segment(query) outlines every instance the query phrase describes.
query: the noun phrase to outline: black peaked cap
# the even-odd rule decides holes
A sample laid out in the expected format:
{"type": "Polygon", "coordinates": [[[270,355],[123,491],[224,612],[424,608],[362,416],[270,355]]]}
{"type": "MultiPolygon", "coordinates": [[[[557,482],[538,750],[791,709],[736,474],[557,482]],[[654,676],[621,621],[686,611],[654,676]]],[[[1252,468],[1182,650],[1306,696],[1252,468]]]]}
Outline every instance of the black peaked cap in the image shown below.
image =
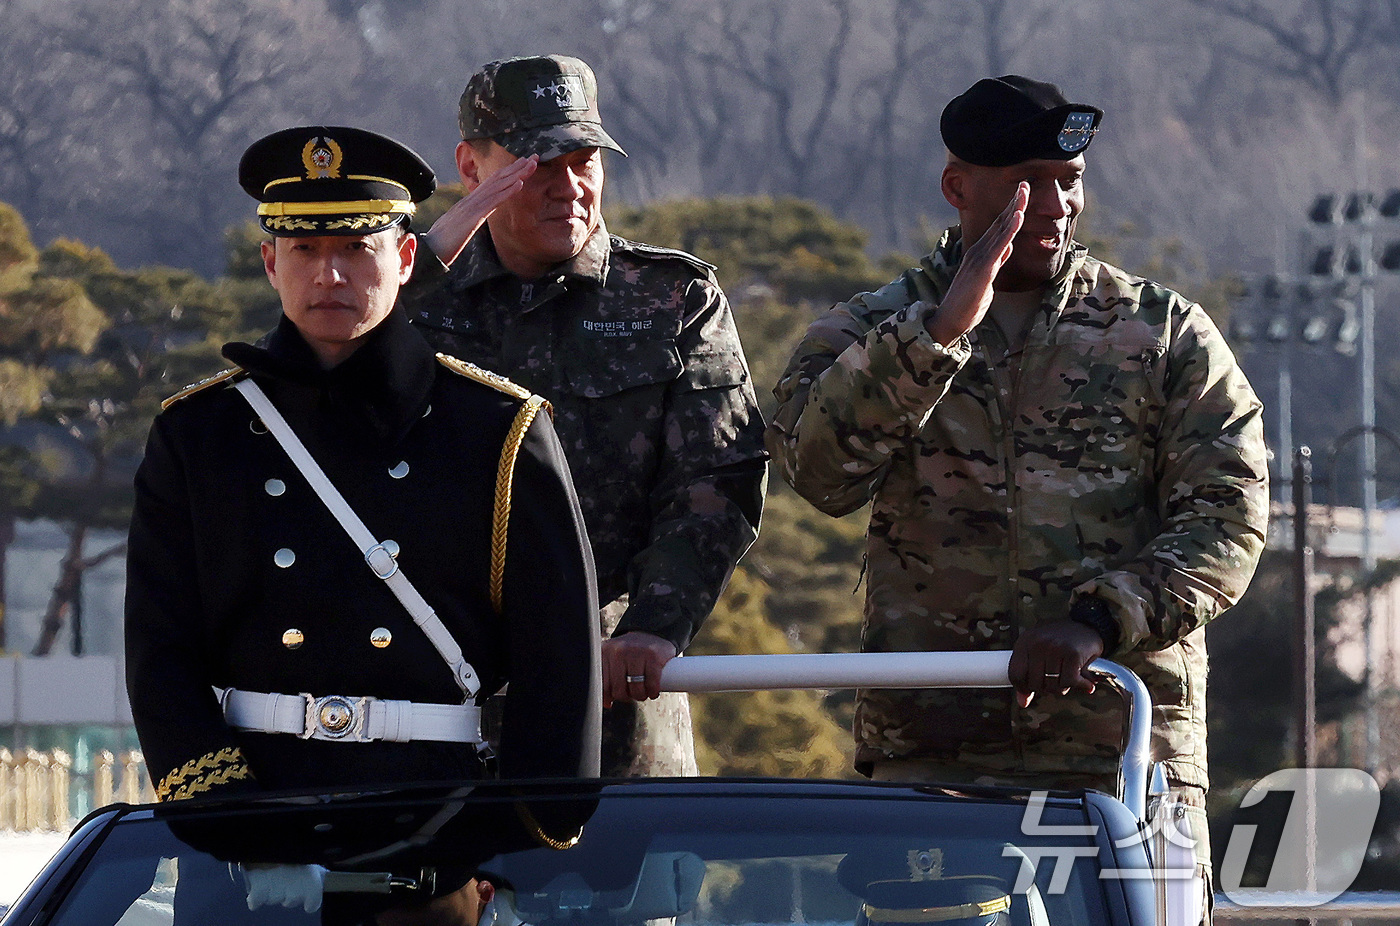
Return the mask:
{"type": "Polygon", "coordinates": [[[342,126],[304,126],[278,131],[254,142],[243,154],[239,167],[239,185],[261,203],[258,211],[260,227],[275,236],[364,235],[409,222],[418,203],[432,195],[437,186],[433,171],[418,154],[395,140],[370,131],[342,126]]]}

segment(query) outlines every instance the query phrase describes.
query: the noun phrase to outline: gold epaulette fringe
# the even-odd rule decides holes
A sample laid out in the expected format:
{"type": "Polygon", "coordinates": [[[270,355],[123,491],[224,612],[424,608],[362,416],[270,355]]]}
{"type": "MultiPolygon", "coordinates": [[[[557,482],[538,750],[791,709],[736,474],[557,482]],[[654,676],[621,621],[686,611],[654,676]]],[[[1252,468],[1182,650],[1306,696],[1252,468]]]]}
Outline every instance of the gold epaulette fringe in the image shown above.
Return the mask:
{"type": "Polygon", "coordinates": [[[548,848],[561,851],[569,849],[578,844],[583,834],[584,829],[581,824],[575,832],[561,836],[554,836],[546,833],[526,803],[517,801],[514,806],[519,818],[534,838],[548,848]]]}
{"type": "Polygon", "coordinates": [[[167,774],[156,787],[156,799],[162,802],[186,799],[234,780],[251,780],[253,776],[239,747],[228,747],[191,761],[167,774]]]}
{"type": "Polygon", "coordinates": [[[493,515],[490,574],[490,594],[493,607],[498,614],[502,612],[504,572],[506,563],[507,537],[512,496],[513,474],[517,457],[525,435],[540,409],[550,410],[549,404],[541,397],[530,394],[515,417],[502,450],[497,476],[493,515]]]}
{"type": "Polygon", "coordinates": [[[233,367],[184,387],[180,391],[166,399],[160,404],[163,411],[171,405],[189,396],[237,376],[243,372],[242,367],[233,367]]]}

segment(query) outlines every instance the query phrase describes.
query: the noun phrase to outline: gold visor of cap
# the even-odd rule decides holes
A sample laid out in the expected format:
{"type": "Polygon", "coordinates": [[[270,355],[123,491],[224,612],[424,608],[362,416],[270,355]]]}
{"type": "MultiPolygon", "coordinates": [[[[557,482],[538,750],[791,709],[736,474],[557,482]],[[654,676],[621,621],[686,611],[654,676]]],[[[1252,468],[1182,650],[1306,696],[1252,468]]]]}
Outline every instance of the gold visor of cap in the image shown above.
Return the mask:
{"type": "Polygon", "coordinates": [[[262,203],[257,209],[258,215],[269,216],[327,215],[340,214],[397,213],[411,216],[416,213],[416,205],[410,201],[390,200],[363,200],[357,201],[297,202],[262,203]]]}
{"type": "MultiPolygon", "coordinates": [[[[401,191],[405,199],[382,199],[351,201],[300,202],[273,202],[261,204],[258,209],[258,215],[312,215],[378,213],[400,213],[412,216],[417,211],[407,188],[400,183],[391,179],[372,175],[348,175],[343,179],[381,183],[401,191]]],[[[264,193],[279,185],[290,183],[302,183],[314,178],[294,176],[271,181],[264,186],[264,193]]],[[[328,179],[341,179],[338,175],[332,174],[328,179]]]]}
{"type": "Polygon", "coordinates": [[[875,923],[934,923],[977,916],[985,916],[1010,911],[1011,901],[1009,895],[982,902],[972,902],[956,906],[904,909],[891,909],[875,907],[868,904],[864,905],[864,911],[868,920],[875,923]]]}

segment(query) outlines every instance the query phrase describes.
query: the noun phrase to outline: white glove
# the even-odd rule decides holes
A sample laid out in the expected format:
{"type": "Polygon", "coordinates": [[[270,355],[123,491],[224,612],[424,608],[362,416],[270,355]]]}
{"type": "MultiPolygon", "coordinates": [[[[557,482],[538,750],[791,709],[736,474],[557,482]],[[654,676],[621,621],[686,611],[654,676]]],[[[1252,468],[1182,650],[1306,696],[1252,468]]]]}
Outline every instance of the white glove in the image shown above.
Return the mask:
{"type": "Polygon", "coordinates": [[[316,864],[304,865],[250,863],[239,865],[247,890],[247,904],[250,911],[265,906],[277,905],[291,909],[299,906],[307,913],[317,912],[322,906],[323,886],[326,869],[316,864]]]}
{"type": "Polygon", "coordinates": [[[480,916],[478,926],[525,926],[513,906],[513,893],[498,887],[491,900],[487,902],[480,916]]]}

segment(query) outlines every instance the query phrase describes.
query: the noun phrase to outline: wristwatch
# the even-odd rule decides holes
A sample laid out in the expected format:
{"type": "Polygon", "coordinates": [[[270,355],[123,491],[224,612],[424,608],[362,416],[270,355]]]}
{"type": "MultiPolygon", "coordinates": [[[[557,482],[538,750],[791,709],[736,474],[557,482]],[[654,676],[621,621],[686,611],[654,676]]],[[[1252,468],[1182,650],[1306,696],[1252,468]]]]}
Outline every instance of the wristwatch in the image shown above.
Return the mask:
{"type": "Polygon", "coordinates": [[[1093,596],[1084,596],[1075,600],[1069,609],[1069,619],[1089,627],[1097,632],[1103,640],[1105,653],[1110,653],[1116,650],[1121,637],[1120,629],[1107,603],[1100,598],[1093,596]]]}

